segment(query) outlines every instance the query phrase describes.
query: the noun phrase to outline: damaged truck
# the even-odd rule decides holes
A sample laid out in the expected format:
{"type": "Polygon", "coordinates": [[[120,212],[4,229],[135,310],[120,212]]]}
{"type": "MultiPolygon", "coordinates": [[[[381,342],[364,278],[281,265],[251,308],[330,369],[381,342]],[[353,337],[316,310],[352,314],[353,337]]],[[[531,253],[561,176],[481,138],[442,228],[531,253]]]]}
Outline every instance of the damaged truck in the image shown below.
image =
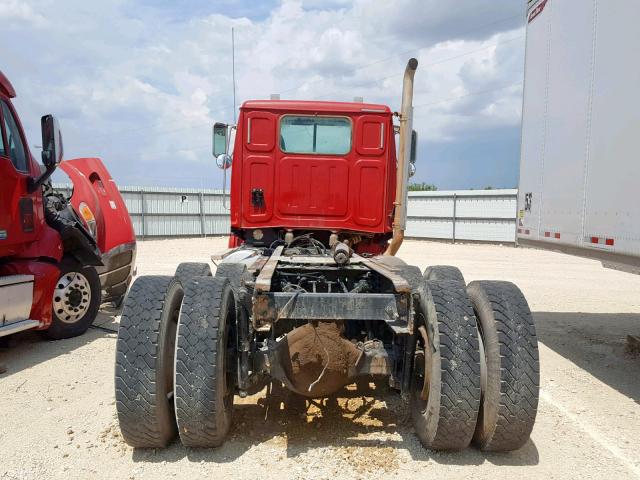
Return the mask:
{"type": "Polygon", "coordinates": [[[108,302],[121,304],[132,278],[135,261],[136,243],[132,224],[122,197],[102,162],[96,158],[85,158],[63,161],[62,138],[57,120],[51,115],[42,116],[42,167],[31,154],[21,123],[11,101],[17,95],[10,81],[0,71],[0,337],[31,329],[43,330],[48,337],[55,339],[67,338],[83,334],[94,321],[101,304],[108,302]],[[52,188],[50,177],[58,165],[73,181],[73,193],[70,199],[52,188]]]}
{"type": "Polygon", "coordinates": [[[308,399],[338,394],[346,385],[368,381],[385,382],[408,403],[416,434],[427,449],[460,450],[472,444],[489,451],[517,450],[528,440],[536,418],[539,384],[538,347],[533,319],[524,296],[515,284],[499,281],[473,281],[468,284],[455,266],[430,266],[423,272],[397,257],[406,226],[408,178],[415,168],[417,137],[412,127],[413,80],[419,62],[411,58],[405,70],[401,110],[396,113],[380,104],[276,100],[254,100],[243,103],[237,125],[214,124],[213,152],[221,169],[232,168],[230,200],[231,230],[228,250],[221,255],[214,275],[208,264],[185,263],[178,266],[175,276],[144,276],[137,278],[126,298],[118,334],[115,373],[116,407],[123,438],[134,447],[164,447],[178,435],[184,446],[215,447],[223,443],[232,423],[234,396],[250,396],[274,383],[308,399]],[[235,132],[232,155],[229,147],[235,132]]]}

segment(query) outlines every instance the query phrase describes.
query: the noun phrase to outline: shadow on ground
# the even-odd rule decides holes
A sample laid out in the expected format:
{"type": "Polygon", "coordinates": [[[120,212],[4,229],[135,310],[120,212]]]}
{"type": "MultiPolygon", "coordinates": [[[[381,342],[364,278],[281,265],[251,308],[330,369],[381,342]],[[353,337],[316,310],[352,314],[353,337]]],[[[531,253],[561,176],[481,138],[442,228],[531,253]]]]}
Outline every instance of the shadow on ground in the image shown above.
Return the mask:
{"type": "Polygon", "coordinates": [[[74,338],[62,340],[51,340],[45,337],[42,332],[34,331],[27,331],[5,337],[0,338],[0,364],[6,371],[0,374],[0,378],[6,378],[14,374],[61,355],[67,354],[97,339],[110,336],[116,338],[117,325],[115,321],[118,311],[104,310],[99,312],[93,326],[83,335],[74,338]]]}
{"type": "Polygon", "coordinates": [[[455,465],[479,465],[486,462],[498,465],[536,465],[539,461],[537,447],[530,441],[518,451],[505,454],[486,453],[470,448],[462,452],[440,453],[424,449],[413,432],[407,406],[396,392],[376,393],[372,386],[365,391],[357,391],[353,385],[334,397],[305,404],[304,399],[278,390],[268,396],[263,393],[258,396],[241,400],[236,397],[234,409],[234,423],[225,444],[217,449],[187,449],[177,441],[164,451],[133,450],[133,460],[143,462],[174,462],[186,457],[193,462],[232,462],[255,446],[265,444],[276,449],[274,456],[296,458],[311,450],[329,450],[332,458],[342,460],[359,472],[396,470],[403,461],[403,457],[407,451],[413,460],[455,465]]]}
{"type": "Polygon", "coordinates": [[[607,385],[640,404],[640,382],[638,374],[640,370],[640,357],[626,353],[626,337],[631,334],[636,335],[640,334],[640,314],[628,313],[594,313],[534,312],[538,337],[542,343],[607,385]]]}

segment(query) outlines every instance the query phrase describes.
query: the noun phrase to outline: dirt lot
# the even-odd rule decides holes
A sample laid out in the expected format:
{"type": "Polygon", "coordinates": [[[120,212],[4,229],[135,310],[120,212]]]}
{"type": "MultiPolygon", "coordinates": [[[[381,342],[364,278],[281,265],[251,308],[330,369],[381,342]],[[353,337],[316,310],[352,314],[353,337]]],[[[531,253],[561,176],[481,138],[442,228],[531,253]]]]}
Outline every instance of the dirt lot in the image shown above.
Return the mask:
{"type": "MultiPolygon", "coordinates": [[[[227,444],[217,450],[192,450],[175,443],[165,450],[135,451],[122,442],[115,418],[113,378],[115,334],[94,327],[84,337],[50,343],[33,332],[12,337],[8,348],[0,349],[0,362],[8,371],[0,375],[0,479],[72,479],[101,478],[134,479],[193,478],[383,478],[529,478],[549,479],[590,478],[640,478],[640,359],[626,355],[624,339],[628,333],[640,334],[640,277],[604,269],[596,262],[558,254],[502,246],[460,245],[407,241],[401,250],[401,256],[424,269],[428,264],[457,264],[469,280],[485,278],[515,281],[523,289],[537,321],[541,362],[541,400],[532,440],[519,451],[508,454],[486,454],[470,449],[460,453],[440,454],[424,450],[411,431],[404,406],[397,395],[390,392],[377,399],[351,391],[324,406],[311,408],[305,416],[277,398],[266,401],[260,394],[236,405],[234,426],[227,444]]],[[[192,260],[207,261],[210,254],[224,248],[222,238],[139,242],[138,274],[172,274],[179,261],[192,260]]],[[[96,323],[107,328],[117,328],[118,316],[103,312],[96,323]]]]}

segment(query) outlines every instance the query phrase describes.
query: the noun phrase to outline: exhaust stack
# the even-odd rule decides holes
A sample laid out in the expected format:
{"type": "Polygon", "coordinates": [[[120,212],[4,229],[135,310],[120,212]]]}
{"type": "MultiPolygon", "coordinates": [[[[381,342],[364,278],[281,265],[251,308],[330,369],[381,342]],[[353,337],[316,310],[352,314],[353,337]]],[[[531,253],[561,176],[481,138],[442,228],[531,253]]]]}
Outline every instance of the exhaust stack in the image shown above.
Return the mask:
{"type": "Polygon", "coordinates": [[[413,95],[414,77],[418,64],[417,59],[411,58],[408,62],[405,70],[403,84],[402,102],[400,116],[400,127],[399,150],[397,167],[396,194],[394,204],[393,236],[384,254],[387,255],[395,255],[399,249],[404,239],[404,231],[406,227],[407,205],[407,194],[411,148],[411,141],[413,117],[413,95]]]}

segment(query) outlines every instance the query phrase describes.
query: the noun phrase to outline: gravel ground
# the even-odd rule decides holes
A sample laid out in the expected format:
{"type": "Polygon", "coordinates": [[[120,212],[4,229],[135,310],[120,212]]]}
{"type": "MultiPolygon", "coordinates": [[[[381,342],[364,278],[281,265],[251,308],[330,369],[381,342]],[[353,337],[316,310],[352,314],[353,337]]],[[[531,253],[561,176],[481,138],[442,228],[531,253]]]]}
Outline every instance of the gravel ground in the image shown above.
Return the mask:
{"type": "MultiPolygon", "coordinates": [[[[8,347],[0,349],[0,361],[8,370],[0,376],[0,448],[2,452],[0,479],[75,479],[98,478],[139,479],[184,478],[339,478],[492,478],[564,479],[581,478],[640,478],[640,359],[625,354],[625,335],[640,333],[640,277],[604,269],[596,262],[554,253],[490,245],[455,245],[407,240],[401,250],[402,258],[423,268],[430,264],[454,264],[460,267],[468,281],[482,278],[514,281],[522,288],[535,315],[540,342],[542,398],[532,438],[521,450],[507,454],[487,454],[471,449],[458,453],[436,453],[423,449],[413,434],[402,402],[395,393],[347,391],[335,400],[310,408],[306,415],[287,401],[286,395],[258,395],[236,402],[235,422],[226,445],[216,450],[186,449],[177,442],[164,450],[133,450],[122,441],[115,417],[113,377],[115,334],[96,327],[80,338],[55,342],[44,340],[34,332],[11,336],[8,347]]],[[[211,254],[224,248],[225,240],[219,238],[139,242],[138,274],[171,274],[180,261],[207,261],[211,254]]],[[[108,328],[117,328],[118,315],[103,311],[95,324],[108,328]]]]}

